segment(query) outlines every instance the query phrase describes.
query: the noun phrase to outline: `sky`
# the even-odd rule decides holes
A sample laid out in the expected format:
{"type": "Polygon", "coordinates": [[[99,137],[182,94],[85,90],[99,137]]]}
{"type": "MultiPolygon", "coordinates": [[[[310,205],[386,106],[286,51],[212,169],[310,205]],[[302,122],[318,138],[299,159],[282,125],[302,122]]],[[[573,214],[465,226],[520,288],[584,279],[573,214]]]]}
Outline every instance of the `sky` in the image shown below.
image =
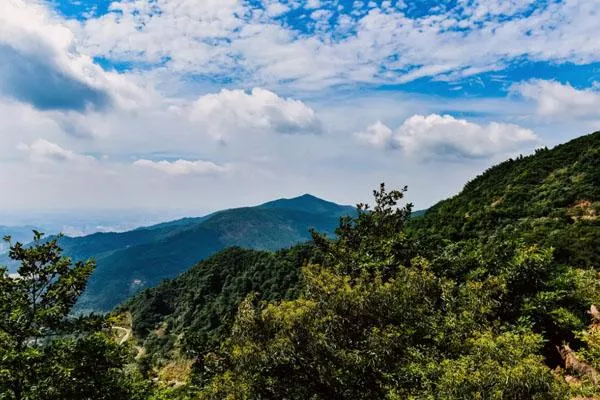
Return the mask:
{"type": "Polygon", "coordinates": [[[308,193],[346,205],[370,200],[371,190],[383,182],[392,187],[408,186],[407,199],[420,209],[459,192],[465,183],[499,161],[600,130],[600,0],[448,0],[444,1],[242,0],[0,0],[0,10],[0,216],[16,223],[51,212],[127,215],[126,210],[162,216],[200,215],[211,211],[308,193]]]}

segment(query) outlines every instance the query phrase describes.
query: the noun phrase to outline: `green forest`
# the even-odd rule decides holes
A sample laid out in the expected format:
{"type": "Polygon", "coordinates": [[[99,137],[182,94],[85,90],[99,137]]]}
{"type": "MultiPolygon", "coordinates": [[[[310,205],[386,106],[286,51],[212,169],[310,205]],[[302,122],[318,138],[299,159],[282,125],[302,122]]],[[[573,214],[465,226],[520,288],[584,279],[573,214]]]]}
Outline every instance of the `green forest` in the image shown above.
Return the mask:
{"type": "Polygon", "coordinates": [[[277,252],[230,247],[203,260],[177,277],[141,291],[107,314],[73,314],[73,309],[95,268],[94,261],[73,261],[63,254],[58,237],[47,240],[37,231],[32,245],[26,246],[6,236],[10,259],[18,265],[18,277],[0,268],[0,399],[220,399],[388,399],[577,400],[600,399],[600,238],[600,131],[556,147],[505,161],[467,183],[461,193],[430,208],[422,215],[413,213],[407,188],[389,189],[382,183],[373,193],[371,204],[358,204],[356,213],[341,217],[334,236],[313,229],[310,241],[277,252]]]}

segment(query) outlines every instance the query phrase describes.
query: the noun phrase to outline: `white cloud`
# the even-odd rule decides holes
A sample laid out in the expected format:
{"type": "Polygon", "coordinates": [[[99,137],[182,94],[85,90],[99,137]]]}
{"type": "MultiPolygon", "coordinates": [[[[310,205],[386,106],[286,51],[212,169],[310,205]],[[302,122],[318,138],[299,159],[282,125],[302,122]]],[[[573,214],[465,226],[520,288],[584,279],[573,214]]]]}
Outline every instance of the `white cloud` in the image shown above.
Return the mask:
{"type": "Polygon", "coordinates": [[[190,120],[205,124],[212,135],[220,139],[236,132],[242,133],[248,131],[259,130],[284,134],[317,134],[321,132],[321,123],[312,109],[300,101],[289,98],[283,98],[268,90],[257,88],[248,93],[242,90],[230,90],[224,89],[219,93],[204,95],[193,103],[190,110],[190,120]]]}
{"type": "Polygon", "coordinates": [[[73,110],[81,112],[89,108],[104,109],[114,105],[131,108],[144,101],[147,96],[142,90],[119,74],[106,72],[94,63],[91,57],[76,51],[77,42],[71,29],[57,16],[48,11],[44,4],[36,1],[12,0],[3,0],[0,4],[0,94],[31,104],[40,109],[47,110],[73,110]]]}
{"type": "Polygon", "coordinates": [[[78,154],[68,149],[62,147],[55,143],[42,139],[38,139],[29,145],[21,143],[16,147],[20,150],[26,152],[30,160],[37,163],[54,162],[67,162],[88,163],[94,161],[94,157],[78,154]]]}
{"type": "Polygon", "coordinates": [[[45,112],[40,111],[28,104],[24,104],[14,101],[2,99],[0,95],[0,159],[13,158],[15,154],[15,149],[18,144],[22,142],[29,143],[39,138],[42,132],[46,140],[56,141],[60,140],[63,135],[59,125],[45,112]]]}
{"type": "MultiPolygon", "coordinates": [[[[18,103],[5,109],[0,106],[0,184],[10,195],[0,199],[1,209],[13,216],[31,214],[28,210],[69,209],[115,209],[180,210],[181,215],[201,215],[206,212],[229,207],[257,204],[274,198],[308,192],[346,204],[367,200],[373,185],[383,180],[391,186],[410,185],[410,200],[423,207],[455,192],[475,173],[492,165],[489,159],[477,159],[441,167],[435,156],[425,165],[416,157],[399,157],[397,152],[384,154],[365,151],[364,146],[347,137],[358,128],[378,119],[399,127],[404,119],[416,113],[439,112],[450,108],[487,114],[496,110],[513,112],[516,107],[504,99],[467,101],[456,99],[435,103],[428,97],[378,95],[366,93],[362,96],[347,96],[343,94],[323,100],[310,102],[311,109],[318,110],[325,135],[288,135],[251,132],[254,128],[229,130],[228,145],[224,147],[207,134],[210,120],[189,121],[189,102],[175,101],[171,111],[167,107],[143,109],[136,113],[117,112],[77,114],[79,127],[106,132],[82,137],[65,134],[53,119],[55,112],[42,112],[18,103]],[[43,134],[44,139],[76,154],[94,154],[99,161],[86,163],[72,162],[33,163],[14,150],[18,142],[32,143],[43,134]],[[225,172],[175,174],[161,171],[151,166],[131,165],[138,158],[159,164],[162,159],[174,164],[179,159],[193,163],[197,160],[209,160],[220,167],[231,168],[225,172]]],[[[190,171],[199,167],[167,167],[161,169],[190,171]]],[[[212,170],[206,166],[199,171],[212,170]]]]}
{"type": "MultiPolygon", "coordinates": [[[[153,100],[151,106],[139,106],[135,112],[121,108],[114,108],[109,112],[88,110],[84,112],[63,110],[43,111],[22,107],[16,102],[0,102],[0,114],[24,114],[20,119],[33,119],[25,124],[31,125],[36,121],[48,121],[54,129],[70,136],[107,143],[113,141],[134,145],[133,140],[149,151],[162,150],[176,143],[186,148],[180,140],[199,142],[210,140],[228,141],[235,137],[239,139],[252,134],[321,134],[323,129],[322,124],[315,111],[304,103],[296,99],[280,97],[276,93],[260,88],[256,88],[248,92],[241,90],[224,90],[203,95],[194,100],[165,98],[153,100]],[[147,149],[149,145],[158,146],[158,149],[147,149]]],[[[19,132],[16,127],[9,132],[19,132]]]]}
{"type": "Polygon", "coordinates": [[[291,9],[288,6],[278,2],[273,2],[268,5],[266,9],[267,13],[270,17],[277,17],[286,13],[291,9]]]}
{"type": "Polygon", "coordinates": [[[533,5],[538,0],[475,0],[468,12],[474,17],[480,19],[502,15],[513,15],[523,11],[533,5]]]}
{"type": "Polygon", "coordinates": [[[530,81],[514,85],[511,90],[536,103],[538,115],[545,117],[564,118],[566,117],[570,119],[579,118],[590,118],[600,120],[600,88],[593,86],[588,89],[580,90],[573,87],[569,84],[563,84],[557,81],[537,80],[530,80],[530,81]]]}
{"type": "MultiPolygon", "coordinates": [[[[84,22],[82,32],[82,45],[93,54],[119,60],[129,60],[153,63],[165,62],[163,69],[169,73],[188,74],[272,87],[278,85],[289,88],[316,90],[341,84],[393,82],[405,82],[423,77],[447,75],[453,79],[504,68],[513,60],[525,58],[534,61],[588,63],[600,60],[600,42],[595,41],[600,0],[551,2],[533,8],[532,0],[462,2],[444,13],[410,17],[401,9],[375,5],[369,10],[359,1],[353,11],[345,11],[336,19],[321,18],[316,32],[307,35],[299,26],[270,18],[268,10],[276,8],[279,17],[288,3],[270,1],[266,13],[241,1],[205,1],[193,4],[186,0],[165,0],[158,4],[150,0],[115,1],[111,7],[115,12],[84,22]]],[[[311,2],[304,9],[309,17],[316,2],[311,2]]],[[[316,8],[317,15],[328,15],[325,8],[316,8]]]]}
{"type": "Polygon", "coordinates": [[[319,8],[321,7],[321,3],[320,0],[307,0],[305,5],[303,6],[307,9],[314,9],[319,8]]]}
{"type": "Polygon", "coordinates": [[[92,54],[103,55],[112,59],[142,61],[156,64],[167,57],[171,58],[170,67],[176,71],[202,70],[205,74],[231,62],[228,55],[224,53],[222,47],[213,42],[228,37],[232,32],[241,27],[240,15],[244,15],[246,11],[237,0],[208,0],[197,2],[183,0],[160,2],[160,14],[156,12],[158,6],[155,2],[146,0],[129,1],[111,3],[109,13],[86,21],[81,31],[82,45],[92,54]]]}
{"type": "Polygon", "coordinates": [[[333,15],[333,11],[325,9],[320,9],[311,13],[310,16],[313,20],[324,23],[328,21],[333,15]]]}
{"type": "Polygon", "coordinates": [[[361,132],[356,134],[359,139],[375,147],[382,148],[390,148],[395,147],[395,143],[393,139],[393,133],[391,129],[380,121],[377,121],[376,123],[368,127],[365,132],[361,132]]]}
{"type": "Polygon", "coordinates": [[[180,159],[173,161],[168,161],[164,160],[158,161],[153,161],[145,159],[140,159],[133,163],[135,166],[154,169],[158,171],[172,175],[179,175],[198,174],[202,175],[209,174],[220,174],[228,171],[232,168],[228,165],[222,166],[209,161],[200,160],[192,161],[180,159]]]}
{"type": "Polygon", "coordinates": [[[59,143],[66,148],[100,156],[104,155],[102,164],[106,165],[114,162],[130,162],[132,156],[141,158],[190,159],[217,158],[223,163],[251,156],[250,152],[277,151],[274,142],[277,136],[286,136],[296,141],[301,134],[321,133],[323,129],[321,122],[312,108],[297,100],[281,97],[272,92],[258,88],[248,92],[237,90],[227,90],[201,96],[194,101],[182,99],[164,99],[150,107],[140,107],[136,112],[115,108],[109,112],[91,111],[80,112],[68,111],[42,111],[23,103],[0,100],[0,121],[0,162],[19,159],[14,150],[18,143],[25,151],[25,146],[38,154],[42,146],[35,140],[41,138],[50,143],[59,143]],[[225,141],[229,146],[222,146],[225,141]]]}
{"type": "Polygon", "coordinates": [[[457,158],[468,157],[485,157],[497,154],[513,151],[539,141],[538,137],[530,130],[511,124],[493,122],[486,125],[481,125],[462,119],[457,119],[449,115],[442,115],[432,114],[428,116],[415,115],[407,119],[395,131],[380,123],[373,125],[365,133],[360,134],[360,138],[366,138],[369,143],[377,147],[398,148],[402,149],[406,154],[420,158],[443,157],[457,158]]]}

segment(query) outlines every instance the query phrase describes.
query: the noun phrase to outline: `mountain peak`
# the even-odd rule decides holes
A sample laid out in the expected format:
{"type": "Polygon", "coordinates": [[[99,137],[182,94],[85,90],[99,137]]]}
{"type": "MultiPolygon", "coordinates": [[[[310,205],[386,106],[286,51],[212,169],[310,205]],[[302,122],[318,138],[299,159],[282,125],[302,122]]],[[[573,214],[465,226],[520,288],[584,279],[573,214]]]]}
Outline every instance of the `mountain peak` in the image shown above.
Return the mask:
{"type": "Polygon", "coordinates": [[[304,199],[308,199],[322,201],[326,201],[311,194],[307,193],[304,194],[303,194],[294,198],[289,199],[291,200],[304,199]]]}
{"type": "Polygon", "coordinates": [[[354,211],[353,207],[344,205],[340,205],[320,198],[308,193],[306,193],[299,196],[291,198],[283,198],[268,202],[257,207],[267,209],[285,209],[309,212],[324,213],[346,215],[354,211]]]}

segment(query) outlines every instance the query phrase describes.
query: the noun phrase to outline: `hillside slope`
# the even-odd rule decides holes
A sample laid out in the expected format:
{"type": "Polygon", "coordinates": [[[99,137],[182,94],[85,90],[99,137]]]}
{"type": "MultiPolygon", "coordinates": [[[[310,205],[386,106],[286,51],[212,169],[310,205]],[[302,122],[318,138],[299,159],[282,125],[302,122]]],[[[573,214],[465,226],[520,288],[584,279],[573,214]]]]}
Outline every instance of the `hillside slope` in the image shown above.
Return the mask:
{"type": "Polygon", "coordinates": [[[461,193],[430,208],[423,217],[412,222],[413,228],[422,234],[454,241],[494,235],[519,238],[527,242],[554,247],[559,260],[572,265],[585,267],[600,266],[600,219],[600,131],[576,139],[551,149],[540,149],[533,155],[509,160],[491,168],[465,185],[461,193]]]}
{"type": "Polygon", "coordinates": [[[275,250],[310,240],[310,229],[331,234],[337,225],[340,216],[354,213],[354,208],[335,204],[307,195],[292,199],[285,199],[258,206],[221,211],[202,218],[190,218],[123,233],[97,234],[81,238],[62,238],[61,243],[66,253],[76,259],[94,257],[97,261],[97,268],[89,282],[88,287],[78,303],[78,311],[108,311],[140,289],[155,286],[163,280],[177,276],[199,261],[227,247],[234,246],[263,250],[275,250]]]}
{"type": "Polygon", "coordinates": [[[315,260],[315,249],[309,244],[301,244],[288,249],[275,252],[242,249],[238,247],[228,248],[202,261],[173,280],[165,281],[155,287],[140,292],[117,309],[121,313],[131,314],[132,329],[136,337],[150,356],[152,365],[159,366],[166,360],[176,359],[180,356],[195,357],[217,347],[220,341],[227,335],[240,302],[250,293],[254,291],[261,300],[272,301],[295,298],[298,294],[298,284],[301,268],[307,261],[315,260]]]}
{"type": "MultiPolygon", "coordinates": [[[[599,250],[600,228],[597,217],[600,194],[599,168],[600,134],[596,133],[580,138],[551,150],[541,150],[531,156],[508,161],[490,169],[465,186],[464,190],[455,197],[441,202],[425,213],[413,213],[410,229],[417,239],[415,249],[429,257],[429,270],[460,283],[467,280],[488,278],[495,289],[498,282],[505,282],[510,289],[502,299],[496,317],[512,324],[523,314],[539,332],[544,332],[548,344],[541,350],[548,363],[556,366],[555,346],[566,339],[574,340],[570,328],[587,319],[588,299],[573,293],[581,287],[596,296],[584,277],[589,276],[585,270],[562,265],[564,260],[586,267],[600,267],[596,262],[599,250]],[[528,246],[520,247],[519,241],[556,246],[555,258],[540,250],[539,254],[528,246]],[[522,262],[528,252],[535,255],[535,262],[522,262]],[[486,243],[494,238],[498,240],[494,243],[486,243]],[[556,326],[554,317],[561,323],[556,326]]],[[[216,348],[228,335],[236,307],[249,292],[258,292],[258,299],[272,301],[297,297],[302,285],[300,269],[308,260],[319,264],[321,257],[312,245],[300,245],[275,253],[232,248],[217,253],[176,278],[137,294],[118,311],[132,314],[134,336],[145,349],[147,355],[144,362],[159,376],[162,369],[182,360],[195,360],[195,373],[201,376],[204,370],[201,355],[216,348]]],[[[214,222],[232,232],[240,232],[228,216],[220,216],[214,222]]],[[[248,240],[254,236],[249,231],[229,237],[248,240]]],[[[286,202],[277,201],[263,206],[268,209],[286,202]]],[[[250,215],[258,210],[243,209],[237,212],[250,215]]]]}

